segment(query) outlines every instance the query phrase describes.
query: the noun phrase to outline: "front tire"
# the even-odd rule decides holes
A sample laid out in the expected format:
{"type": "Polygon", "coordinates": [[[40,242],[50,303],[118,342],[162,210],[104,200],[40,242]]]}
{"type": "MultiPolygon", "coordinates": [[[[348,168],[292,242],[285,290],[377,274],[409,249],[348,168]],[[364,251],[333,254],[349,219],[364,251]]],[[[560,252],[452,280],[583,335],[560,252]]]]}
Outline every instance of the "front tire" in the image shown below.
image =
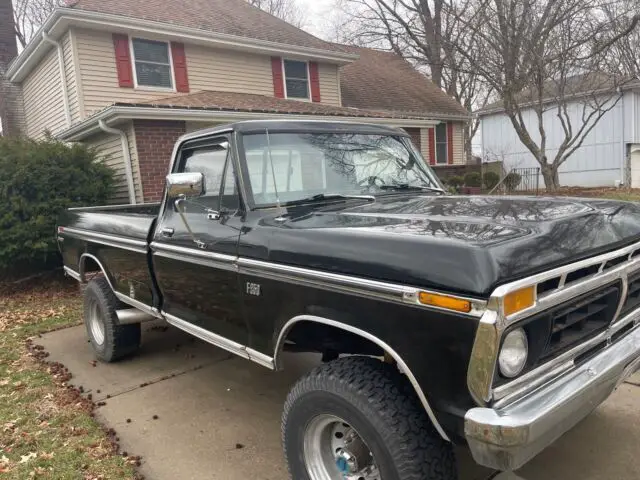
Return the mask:
{"type": "Polygon", "coordinates": [[[282,426],[283,446],[291,477],[296,480],[454,480],[457,476],[453,450],[437,433],[416,397],[410,384],[393,366],[369,357],[346,357],[321,365],[299,380],[288,395],[285,405],[282,426]]]}
{"type": "Polygon", "coordinates": [[[88,336],[96,356],[100,360],[104,362],[114,362],[137,351],[139,347],[141,338],[141,324],[135,324],[119,325],[116,311],[125,307],[114,294],[106,278],[102,277],[96,277],[89,282],[84,292],[84,320],[88,336]]]}

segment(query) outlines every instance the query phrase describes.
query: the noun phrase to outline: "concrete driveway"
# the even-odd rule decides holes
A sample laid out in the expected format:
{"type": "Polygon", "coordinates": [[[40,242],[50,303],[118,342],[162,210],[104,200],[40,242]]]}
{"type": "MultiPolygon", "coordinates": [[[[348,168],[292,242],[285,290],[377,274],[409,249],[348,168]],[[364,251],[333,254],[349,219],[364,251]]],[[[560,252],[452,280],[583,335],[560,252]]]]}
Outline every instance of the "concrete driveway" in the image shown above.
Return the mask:
{"type": "MultiPolygon", "coordinates": [[[[72,383],[79,386],[97,402],[107,402],[96,410],[98,418],[117,432],[122,450],[142,457],[141,473],[151,480],[223,479],[228,480],[281,480],[288,478],[280,447],[280,418],[282,405],[289,388],[299,375],[317,364],[318,358],[312,355],[291,355],[286,359],[287,371],[275,373],[195,339],[178,330],[159,324],[145,324],[143,328],[143,345],[138,356],[116,364],[93,363],[93,356],[82,326],[50,333],[37,340],[50,354],[50,360],[63,363],[73,374],[72,383]]],[[[640,375],[625,384],[596,412],[522,469],[517,475],[528,480],[633,480],[640,478],[640,375]]],[[[465,450],[458,451],[461,480],[485,480],[494,476],[493,472],[475,466],[465,450]]]]}

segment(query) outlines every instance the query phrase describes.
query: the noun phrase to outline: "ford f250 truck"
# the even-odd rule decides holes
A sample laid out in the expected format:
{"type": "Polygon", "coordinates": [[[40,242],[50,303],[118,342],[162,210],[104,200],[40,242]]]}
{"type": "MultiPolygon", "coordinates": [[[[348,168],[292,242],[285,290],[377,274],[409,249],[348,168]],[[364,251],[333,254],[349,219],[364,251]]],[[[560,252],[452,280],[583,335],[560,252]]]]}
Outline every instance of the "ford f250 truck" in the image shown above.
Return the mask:
{"type": "Polygon", "coordinates": [[[67,275],[88,284],[84,291],[84,321],[97,358],[109,363],[137,351],[141,340],[140,322],[159,318],[201,339],[275,371],[284,368],[282,351],[321,352],[323,363],[296,382],[284,405],[282,436],[286,459],[293,480],[451,480],[457,477],[452,444],[467,444],[477,463],[500,470],[516,470],[586,416],[638,368],[640,354],[640,205],[626,202],[561,198],[448,195],[403,130],[374,125],[305,121],[249,121],[184,135],[176,144],[161,204],[70,209],[60,218],[57,233],[67,275]]]}

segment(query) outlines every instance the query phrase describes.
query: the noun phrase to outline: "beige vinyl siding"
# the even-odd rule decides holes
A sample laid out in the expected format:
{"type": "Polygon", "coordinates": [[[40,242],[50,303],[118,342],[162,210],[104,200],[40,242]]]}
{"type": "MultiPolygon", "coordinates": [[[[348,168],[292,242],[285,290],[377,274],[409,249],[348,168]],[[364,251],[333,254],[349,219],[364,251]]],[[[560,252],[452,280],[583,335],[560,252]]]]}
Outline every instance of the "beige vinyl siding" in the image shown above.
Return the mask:
{"type": "MultiPolygon", "coordinates": [[[[127,135],[129,150],[132,166],[132,170],[137,202],[142,204],[143,200],[143,194],[141,184],[141,180],[139,160],[137,149],[136,137],[133,122],[129,122],[127,126],[118,127],[123,129],[127,135]]],[[[129,201],[127,196],[127,202],[129,201]]]]}
{"type": "MultiPolygon", "coordinates": [[[[270,56],[208,47],[192,44],[185,44],[185,51],[190,88],[192,93],[205,90],[234,92],[274,96],[270,56]]],[[[85,116],[90,115],[116,102],[141,102],[178,95],[179,94],[170,90],[157,90],[121,88],[118,83],[112,34],[108,32],[74,30],[85,116]]],[[[319,72],[322,104],[340,105],[340,99],[338,69],[337,65],[319,63],[319,72]]]]}
{"type": "Polygon", "coordinates": [[[172,91],[143,90],[119,87],[116,69],[114,47],[111,33],[107,32],[79,30],[75,33],[85,113],[86,117],[116,102],[137,102],[175,95],[172,91]]]}
{"type": "Polygon", "coordinates": [[[23,93],[26,130],[27,136],[34,138],[42,138],[47,130],[54,135],[67,128],[61,86],[61,81],[57,50],[52,47],[38,65],[23,82],[23,93]]]}
{"type": "Polygon", "coordinates": [[[68,31],[61,41],[63,49],[65,68],[65,76],[67,88],[69,109],[72,123],[75,123],[80,120],[80,111],[78,97],[78,87],[76,83],[76,75],[75,66],[73,58],[73,51],[71,39],[71,33],[68,31]]]}
{"type": "Polygon", "coordinates": [[[190,87],[192,92],[203,90],[237,92],[273,96],[273,85],[270,56],[259,55],[229,50],[214,49],[196,45],[186,44],[185,51],[190,87]]]}
{"type": "Polygon", "coordinates": [[[462,122],[453,122],[453,164],[464,164],[466,161],[464,153],[463,126],[462,122]]]}
{"type": "Polygon", "coordinates": [[[338,66],[333,64],[319,63],[318,67],[320,84],[320,89],[321,103],[337,106],[341,106],[339,84],[339,71],[338,66]]]}
{"type": "MultiPolygon", "coordinates": [[[[121,139],[120,135],[113,135],[105,133],[100,133],[90,137],[82,142],[97,149],[99,160],[103,162],[114,171],[115,191],[108,203],[113,204],[126,204],[130,203],[126,177],[125,162],[121,139]]],[[[136,190],[136,197],[139,202],[142,199],[139,168],[137,156],[137,150],[135,147],[135,137],[133,134],[133,125],[132,122],[127,125],[120,125],[116,128],[122,129],[127,133],[134,176],[134,183],[136,190]]]]}

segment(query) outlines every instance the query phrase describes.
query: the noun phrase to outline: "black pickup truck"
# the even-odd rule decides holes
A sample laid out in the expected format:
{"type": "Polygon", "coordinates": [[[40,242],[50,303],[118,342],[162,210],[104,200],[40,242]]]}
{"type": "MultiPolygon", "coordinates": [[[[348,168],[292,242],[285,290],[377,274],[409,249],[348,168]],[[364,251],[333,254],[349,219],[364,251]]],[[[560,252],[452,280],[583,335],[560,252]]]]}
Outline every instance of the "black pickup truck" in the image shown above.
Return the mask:
{"type": "Polygon", "coordinates": [[[479,464],[502,470],[517,469],[585,417],[639,366],[640,347],[640,204],[604,200],[448,195],[403,130],[373,125],[330,122],[247,121],[188,134],[176,143],[162,204],[69,209],[60,219],[57,233],[67,275],[86,283],[84,316],[88,334],[98,359],[109,362],[135,352],[141,342],[141,321],[159,318],[199,338],[273,370],[283,369],[282,351],[320,352],[324,363],[299,380],[285,401],[282,444],[294,480],[450,480],[457,477],[452,444],[466,443],[479,464]]]}

